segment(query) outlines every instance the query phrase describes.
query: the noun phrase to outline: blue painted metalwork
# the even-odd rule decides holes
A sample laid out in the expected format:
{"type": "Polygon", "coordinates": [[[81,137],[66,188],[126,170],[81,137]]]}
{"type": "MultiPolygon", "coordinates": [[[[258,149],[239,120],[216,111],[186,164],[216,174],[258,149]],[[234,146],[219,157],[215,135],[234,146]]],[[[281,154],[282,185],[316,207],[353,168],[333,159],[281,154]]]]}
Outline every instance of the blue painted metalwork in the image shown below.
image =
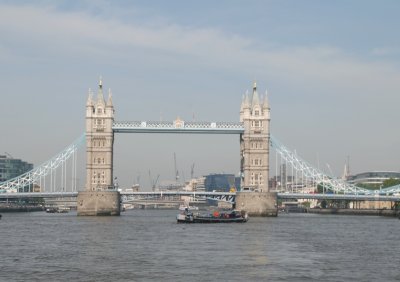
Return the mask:
{"type": "Polygon", "coordinates": [[[188,122],[180,120],[177,120],[172,122],[166,121],[115,121],[113,124],[113,131],[117,133],[186,133],[213,134],[240,134],[244,132],[244,128],[243,123],[239,122],[188,122]]]}

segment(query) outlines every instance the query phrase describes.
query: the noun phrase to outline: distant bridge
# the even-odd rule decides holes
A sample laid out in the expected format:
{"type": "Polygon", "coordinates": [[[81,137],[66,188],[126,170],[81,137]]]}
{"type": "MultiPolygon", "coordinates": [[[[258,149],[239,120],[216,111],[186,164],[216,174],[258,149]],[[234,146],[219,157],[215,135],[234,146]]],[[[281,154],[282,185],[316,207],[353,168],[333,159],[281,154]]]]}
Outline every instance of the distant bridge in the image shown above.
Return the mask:
{"type": "MultiPolygon", "coordinates": [[[[235,203],[236,193],[228,192],[197,192],[179,191],[173,192],[167,191],[169,192],[121,192],[121,202],[128,202],[135,199],[145,200],[147,199],[152,201],[156,198],[159,198],[173,196],[189,196],[195,198],[211,199],[224,202],[235,203]]],[[[400,202],[400,195],[367,195],[345,194],[318,194],[296,193],[277,193],[278,199],[288,199],[286,200],[295,199],[320,200],[337,200],[360,201],[385,201],[400,202]]],[[[49,192],[43,193],[0,193],[0,200],[12,199],[37,198],[66,198],[77,197],[78,192],[49,192]]]]}
{"type": "MultiPolygon", "coordinates": [[[[30,171],[10,180],[0,183],[0,192],[6,192],[6,194],[14,194],[11,192],[23,192],[25,187],[33,187],[36,183],[46,191],[57,193],[52,195],[58,195],[58,190],[69,191],[77,193],[77,169],[76,165],[77,159],[77,149],[84,143],[85,135],[82,135],[70,145],[61,152],[46,162],[30,171]],[[70,183],[71,187],[67,187],[67,163],[70,158],[72,177],[74,181],[70,183]],[[45,182],[46,175],[50,178],[45,182]],[[56,184],[63,188],[56,188],[56,184]],[[49,188],[45,187],[47,182],[49,188]],[[59,172],[57,177],[57,168],[59,172]]],[[[300,157],[296,152],[292,152],[275,138],[271,135],[270,145],[287,165],[292,167],[293,175],[299,176],[300,181],[317,183],[323,186],[326,191],[330,191],[337,195],[345,194],[348,195],[366,195],[375,196],[376,194],[387,195],[400,194],[400,185],[390,187],[378,190],[370,190],[350,184],[340,179],[335,178],[314,167],[300,157]]],[[[146,133],[169,132],[198,133],[229,134],[237,134],[243,132],[243,123],[237,122],[184,122],[178,127],[172,122],[161,122],[137,121],[131,122],[113,122],[113,129],[117,132],[139,132],[146,133]]],[[[33,197],[40,197],[38,193],[34,193],[33,197]]],[[[8,198],[15,197],[10,195],[8,198]]]]}

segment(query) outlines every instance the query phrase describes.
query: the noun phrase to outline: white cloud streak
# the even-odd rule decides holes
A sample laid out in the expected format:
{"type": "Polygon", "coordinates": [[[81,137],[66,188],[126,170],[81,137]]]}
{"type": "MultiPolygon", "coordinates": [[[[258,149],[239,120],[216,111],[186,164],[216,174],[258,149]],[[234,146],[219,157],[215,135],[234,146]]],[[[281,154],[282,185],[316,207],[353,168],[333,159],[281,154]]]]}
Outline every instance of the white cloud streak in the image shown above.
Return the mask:
{"type": "MultiPolygon", "coordinates": [[[[302,46],[286,47],[270,49],[257,49],[257,42],[251,39],[236,35],[227,35],[216,29],[187,28],[172,24],[164,26],[149,27],[123,23],[115,19],[105,19],[91,16],[82,12],[60,12],[48,7],[44,8],[38,8],[31,6],[2,6],[0,10],[0,30],[6,38],[6,42],[1,49],[4,54],[8,42],[31,43],[37,48],[44,49],[51,53],[78,54],[82,56],[95,56],[104,55],[106,60],[111,52],[114,59],[117,54],[125,58],[133,55],[126,50],[134,48],[141,48],[145,50],[164,52],[173,56],[188,56],[194,59],[218,68],[225,67],[229,69],[233,67],[242,68],[248,71],[271,72],[275,75],[288,76],[299,81],[312,79],[321,83],[337,83],[338,80],[346,82],[363,81],[367,83],[376,83],[393,86],[393,79],[399,76],[399,70],[387,63],[364,62],[350,57],[337,48],[326,46],[306,47],[302,46]],[[371,81],[365,81],[365,77],[369,77],[371,81]]],[[[9,46],[8,53],[12,53],[15,46],[9,46]]],[[[17,47],[15,52],[19,52],[17,47]]]]}

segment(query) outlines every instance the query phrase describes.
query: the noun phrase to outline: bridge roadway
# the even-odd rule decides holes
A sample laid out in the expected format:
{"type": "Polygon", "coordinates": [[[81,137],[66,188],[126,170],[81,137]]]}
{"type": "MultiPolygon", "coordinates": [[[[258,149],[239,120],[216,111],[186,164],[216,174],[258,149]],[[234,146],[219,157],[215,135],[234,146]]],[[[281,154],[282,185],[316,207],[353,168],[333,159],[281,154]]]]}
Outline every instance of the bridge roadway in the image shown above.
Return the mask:
{"type": "MultiPolygon", "coordinates": [[[[277,195],[278,199],[305,199],[314,200],[312,199],[321,200],[339,200],[362,201],[366,200],[369,201],[387,201],[400,202],[400,195],[393,196],[385,195],[366,195],[344,194],[318,194],[296,193],[278,193],[277,195]]],[[[197,197],[195,196],[229,202],[234,202],[235,200],[236,193],[226,192],[195,192],[179,191],[173,192],[167,191],[169,192],[120,192],[123,200],[134,196],[145,197],[152,199],[156,197],[169,196],[190,196],[197,197]]],[[[35,198],[54,198],[77,197],[78,192],[42,192],[38,193],[0,193],[0,200],[12,199],[35,198]]]]}

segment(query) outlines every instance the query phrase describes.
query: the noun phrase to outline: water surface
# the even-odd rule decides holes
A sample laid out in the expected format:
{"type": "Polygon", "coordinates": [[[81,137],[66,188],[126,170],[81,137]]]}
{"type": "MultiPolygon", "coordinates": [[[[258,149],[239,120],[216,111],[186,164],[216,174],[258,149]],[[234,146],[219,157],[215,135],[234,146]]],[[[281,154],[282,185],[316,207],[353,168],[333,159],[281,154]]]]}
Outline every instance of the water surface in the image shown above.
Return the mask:
{"type": "Polygon", "coordinates": [[[399,243],[400,219],[371,216],[352,216],[301,214],[281,214],[276,218],[251,218],[249,222],[242,224],[177,224],[175,220],[176,211],[166,210],[133,210],[122,213],[121,217],[77,217],[76,213],[60,214],[48,214],[43,212],[21,213],[4,213],[0,225],[1,254],[0,259],[0,281],[224,281],[400,281],[400,248],[399,243]]]}

